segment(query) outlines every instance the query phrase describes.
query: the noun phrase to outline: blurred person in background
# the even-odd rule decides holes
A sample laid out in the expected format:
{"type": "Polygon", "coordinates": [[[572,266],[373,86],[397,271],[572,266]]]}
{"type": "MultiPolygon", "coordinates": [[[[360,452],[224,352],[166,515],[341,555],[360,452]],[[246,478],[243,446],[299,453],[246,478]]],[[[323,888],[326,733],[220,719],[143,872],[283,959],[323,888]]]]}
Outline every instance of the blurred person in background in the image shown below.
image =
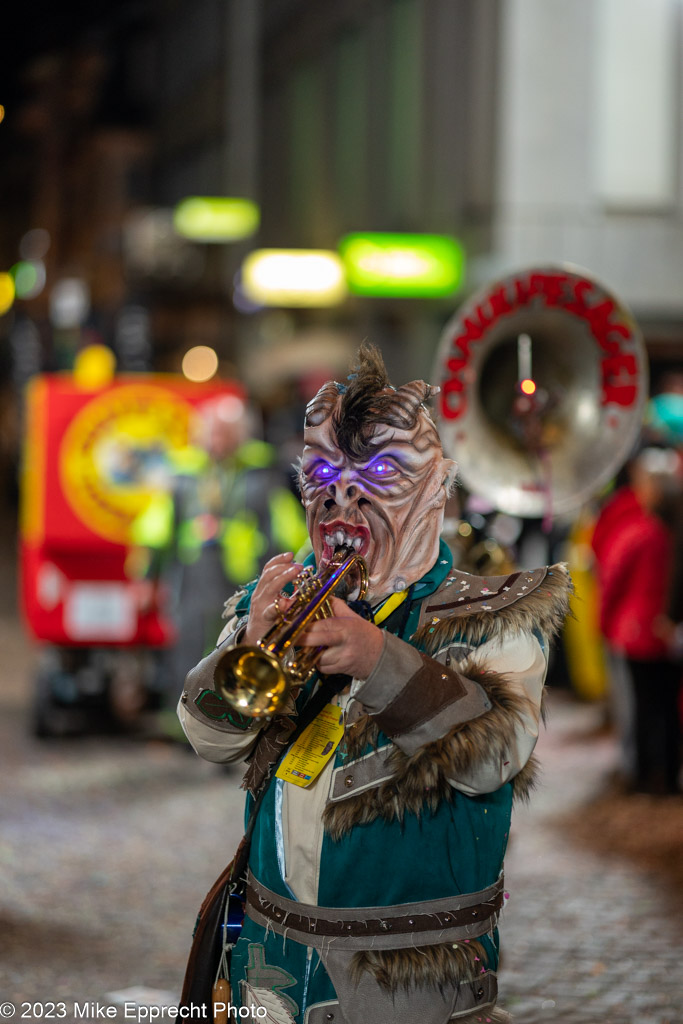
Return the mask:
{"type": "Polygon", "coordinates": [[[674,552],[676,548],[675,513],[681,502],[681,468],[679,454],[671,449],[646,448],[630,463],[629,484],[619,489],[605,506],[597,522],[593,542],[600,585],[600,622],[609,649],[616,723],[621,743],[623,782],[636,791],[664,793],[678,792],[680,725],[678,709],[681,664],[672,651],[676,624],[669,621],[674,552]]]}
{"type": "MultiPolygon", "coordinates": [[[[254,578],[267,560],[285,547],[296,552],[307,539],[304,514],[290,481],[278,466],[274,447],[250,436],[247,405],[236,395],[223,395],[202,405],[195,443],[175,455],[168,487],[160,489],[133,526],[133,539],[137,549],[137,573],[151,581],[157,594],[164,594],[177,632],[175,643],[162,662],[164,705],[174,710],[187,670],[212,648],[221,625],[220,609],[236,588],[254,578]]],[[[175,733],[176,718],[173,711],[167,718],[175,733]]]]}

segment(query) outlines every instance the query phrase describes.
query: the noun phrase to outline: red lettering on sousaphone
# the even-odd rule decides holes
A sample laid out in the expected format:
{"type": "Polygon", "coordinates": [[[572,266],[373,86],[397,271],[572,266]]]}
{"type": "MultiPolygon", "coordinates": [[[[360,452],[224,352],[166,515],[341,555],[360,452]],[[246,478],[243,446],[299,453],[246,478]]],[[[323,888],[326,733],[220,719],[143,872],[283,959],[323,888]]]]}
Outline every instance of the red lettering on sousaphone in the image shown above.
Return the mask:
{"type": "Polygon", "coordinates": [[[461,330],[452,341],[452,353],[445,362],[449,375],[442,383],[440,398],[441,415],[448,420],[458,419],[466,412],[468,398],[466,370],[470,362],[472,346],[478,344],[500,317],[538,300],[547,308],[560,309],[585,321],[603,354],[601,358],[601,405],[614,404],[626,408],[634,404],[638,395],[638,368],[636,356],[630,351],[624,351],[622,343],[630,340],[632,336],[628,326],[612,317],[622,315],[615,301],[599,292],[603,300],[591,303],[596,287],[591,281],[563,273],[545,273],[535,272],[496,287],[463,320],[461,330]]]}

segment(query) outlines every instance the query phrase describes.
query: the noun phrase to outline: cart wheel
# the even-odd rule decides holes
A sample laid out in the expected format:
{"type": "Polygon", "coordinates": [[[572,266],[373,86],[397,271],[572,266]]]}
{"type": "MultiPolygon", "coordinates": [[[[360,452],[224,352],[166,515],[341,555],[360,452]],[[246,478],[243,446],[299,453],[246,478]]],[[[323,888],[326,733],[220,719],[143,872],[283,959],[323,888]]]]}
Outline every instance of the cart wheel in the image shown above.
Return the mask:
{"type": "Polygon", "coordinates": [[[82,734],[85,727],[83,712],[78,708],[66,706],[55,695],[55,685],[65,685],[64,672],[43,666],[37,672],[34,682],[34,695],[30,718],[30,732],[37,739],[53,739],[82,734]]]}

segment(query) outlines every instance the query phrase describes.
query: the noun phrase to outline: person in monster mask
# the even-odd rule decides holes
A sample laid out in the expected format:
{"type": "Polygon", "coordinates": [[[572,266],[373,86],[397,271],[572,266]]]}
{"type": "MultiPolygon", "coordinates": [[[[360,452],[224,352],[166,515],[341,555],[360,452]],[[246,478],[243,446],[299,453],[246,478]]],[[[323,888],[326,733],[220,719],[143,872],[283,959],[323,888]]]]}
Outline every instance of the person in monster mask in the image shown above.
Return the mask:
{"type": "Polygon", "coordinates": [[[212,676],[222,651],[233,644],[255,644],[287,608],[291,583],[302,569],[288,552],[269,560],[260,577],[225,606],[229,619],[216,650],[189,673],[178,712],[190,742],[201,756],[217,763],[250,758],[243,787],[261,797],[250,846],[245,920],[231,955],[232,1003],[269,1010],[270,1019],[287,1023],[428,1024],[509,1020],[497,1002],[498,915],[503,903],[503,865],[513,799],[530,791],[549,643],[565,617],[571,583],[562,564],[488,579],[453,570],[451,553],[440,537],[444,506],[456,474],[424,403],[437,391],[420,380],[393,389],[377,349],[362,345],[356,369],[346,383],[328,382],[308,404],[299,483],[317,570],[327,565],[339,547],[359,553],[368,567],[370,619],[338,598],[331,598],[333,617],[314,621],[299,642],[324,649],[315,674],[270,721],[246,719],[216,698],[212,676]],[[341,680],[311,732],[328,759],[297,749],[311,729],[289,744],[296,722],[325,676],[341,680]]]}

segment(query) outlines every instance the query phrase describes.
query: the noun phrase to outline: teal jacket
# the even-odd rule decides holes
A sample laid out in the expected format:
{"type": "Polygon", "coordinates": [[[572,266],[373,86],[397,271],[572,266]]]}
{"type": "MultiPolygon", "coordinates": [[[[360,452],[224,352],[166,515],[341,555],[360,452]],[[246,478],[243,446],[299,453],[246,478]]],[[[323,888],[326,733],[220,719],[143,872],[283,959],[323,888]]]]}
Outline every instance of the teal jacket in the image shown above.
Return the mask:
{"type": "MultiPolygon", "coordinates": [[[[398,914],[402,905],[434,907],[488,899],[494,888],[502,903],[502,873],[514,794],[526,793],[534,780],[533,748],[537,734],[549,640],[566,615],[570,583],[565,567],[555,566],[488,579],[453,570],[451,553],[443,542],[436,563],[381,626],[385,633],[384,652],[368,680],[352,685],[344,736],[330,764],[310,792],[287,793],[298,788],[271,776],[253,832],[249,865],[254,882],[274,902],[303,914],[326,913],[331,921],[357,907],[361,916],[379,912],[398,914]],[[305,845],[309,834],[318,859],[315,891],[301,883],[292,847],[305,845]],[[321,812],[306,813],[307,800],[321,812]]],[[[249,754],[247,814],[272,762],[282,754],[292,723],[318,682],[313,677],[286,713],[265,725],[242,718],[213,691],[213,671],[224,647],[239,640],[254,583],[237,596],[226,612],[232,616],[220,645],[189,674],[178,711],[189,739],[203,757],[226,762],[249,754]]],[[[413,936],[411,946],[421,945],[419,961],[405,943],[378,949],[372,937],[353,948],[372,951],[372,964],[363,966],[383,977],[397,969],[401,984],[414,985],[426,970],[437,988],[455,972],[471,980],[483,963],[493,973],[497,963],[497,910],[480,926],[475,920],[455,934],[473,935],[477,942],[462,948],[445,928],[440,944],[424,946],[413,936]]],[[[248,906],[252,929],[279,927],[248,906]]],[[[312,943],[287,927],[288,941],[312,943]]],[[[346,959],[334,986],[354,967],[346,959]]],[[[323,961],[332,973],[334,961],[322,951],[323,961]]]]}

